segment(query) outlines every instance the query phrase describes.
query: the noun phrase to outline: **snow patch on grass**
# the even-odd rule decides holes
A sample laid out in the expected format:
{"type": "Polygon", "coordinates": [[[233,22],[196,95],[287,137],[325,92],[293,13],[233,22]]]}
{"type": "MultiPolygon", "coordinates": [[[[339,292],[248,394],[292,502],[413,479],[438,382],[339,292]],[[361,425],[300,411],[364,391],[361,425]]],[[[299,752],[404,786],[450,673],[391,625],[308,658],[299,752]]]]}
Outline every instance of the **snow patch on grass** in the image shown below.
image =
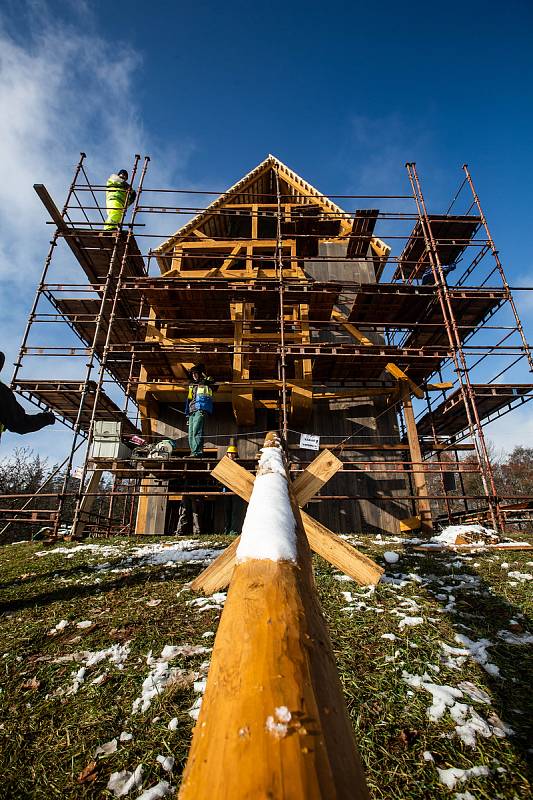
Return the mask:
{"type": "Polygon", "coordinates": [[[166,687],[180,677],[186,675],[186,670],[176,667],[170,667],[169,662],[178,656],[189,657],[208,652],[211,650],[199,645],[190,645],[174,646],[168,645],[163,648],[160,658],[154,659],[150,650],[145,661],[151,669],[143,683],[140,696],[133,701],[132,714],[143,713],[147,711],[155,697],[163,693],[166,687]]]}
{"type": "MultiPolygon", "coordinates": [[[[403,681],[409,686],[416,689],[422,689],[432,694],[432,702],[427,711],[428,718],[435,722],[441,719],[447,710],[455,724],[455,732],[464,744],[472,748],[476,748],[476,737],[480,736],[487,738],[494,736],[502,738],[513,734],[513,730],[504,724],[494,712],[490,714],[489,721],[485,720],[470,704],[458,702],[464,697],[462,689],[446,685],[434,684],[427,672],[422,676],[410,674],[404,670],[402,674],[403,681]]],[[[490,702],[490,698],[485,699],[485,694],[474,685],[466,683],[462,685],[468,687],[467,692],[472,698],[476,695],[483,697],[482,702],[490,702]]]]}
{"type": "Polygon", "coordinates": [[[143,770],[142,764],[139,764],[136,768],[133,773],[126,770],[112,773],[107,784],[107,789],[113,792],[117,798],[123,797],[130,793],[133,789],[138,788],[142,782],[143,770]]]}
{"type": "Polygon", "coordinates": [[[157,800],[166,796],[175,791],[168,781],[163,780],[157,784],[143,791],[141,795],[138,796],[137,800],[157,800]]]}
{"type": "Polygon", "coordinates": [[[450,789],[455,788],[456,784],[464,782],[471,777],[485,777],[490,775],[490,769],[485,766],[475,766],[467,770],[453,767],[446,769],[437,768],[440,782],[450,789]]]}
{"type": "Polygon", "coordinates": [[[212,609],[221,610],[227,597],[227,593],[222,592],[218,592],[206,597],[195,598],[186,602],[188,605],[194,608],[198,608],[202,611],[204,611],[212,609]]]}

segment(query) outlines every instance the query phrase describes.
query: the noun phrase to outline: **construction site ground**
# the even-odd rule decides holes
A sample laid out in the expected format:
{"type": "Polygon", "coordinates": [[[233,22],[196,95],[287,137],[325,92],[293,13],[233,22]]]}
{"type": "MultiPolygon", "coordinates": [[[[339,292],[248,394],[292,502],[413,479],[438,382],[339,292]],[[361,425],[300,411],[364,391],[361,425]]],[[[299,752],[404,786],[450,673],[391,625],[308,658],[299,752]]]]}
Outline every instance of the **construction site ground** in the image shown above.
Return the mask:
{"type": "MultiPolygon", "coordinates": [[[[25,542],[3,547],[0,616],[2,778],[1,798],[96,798],[116,796],[107,786],[113,773],[131,772],[129,798],[156,784],[163,793],[179,785],[199,701],[225,594],[200,599],[185,586],[231,538],[207,536],[195,539],[99,539],[49,545],[25,542]]],[[[403,800],[434,798],[530,798],[527,759],[531,760],[533,636],[533,556],[531,552],[420,553],[405,547],[398,538],[352,537],[348,539],[387,568],[380,586],[360,588],[317,557],[316,579],[372,797],[403,800]]],[[[123,787],[128,775],[117,776],[110,786],[123,787]]]]}

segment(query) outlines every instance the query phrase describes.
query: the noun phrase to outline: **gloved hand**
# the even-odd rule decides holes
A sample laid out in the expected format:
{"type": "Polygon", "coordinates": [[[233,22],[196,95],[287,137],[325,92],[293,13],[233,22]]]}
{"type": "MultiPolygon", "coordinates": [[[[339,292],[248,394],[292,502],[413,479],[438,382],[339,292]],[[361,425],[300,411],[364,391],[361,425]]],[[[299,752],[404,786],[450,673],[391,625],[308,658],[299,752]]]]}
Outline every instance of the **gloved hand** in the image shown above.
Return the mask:
{"type": "Polygon", "coordinates": [[[45,417],[47,421],[46,423],[47,425],[51,425],[55,424],[56,418],[54,414],[50,411],[46,412],[44,412],[44,417],[45,417]]]}

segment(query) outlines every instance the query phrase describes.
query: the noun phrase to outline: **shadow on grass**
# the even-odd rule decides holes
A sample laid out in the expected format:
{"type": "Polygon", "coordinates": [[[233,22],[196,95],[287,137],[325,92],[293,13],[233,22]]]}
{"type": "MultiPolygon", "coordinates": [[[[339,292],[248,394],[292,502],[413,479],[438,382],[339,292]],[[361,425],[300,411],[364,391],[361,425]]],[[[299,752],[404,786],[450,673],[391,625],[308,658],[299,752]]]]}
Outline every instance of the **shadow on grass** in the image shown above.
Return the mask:
{"type": "MultiPolygon", "coordinates": [[[[60,588],[11,600],[0,602],[0,613],[9,613],[36,606],[45,606],[57,602],[74,600],[93,596],[124,588],[131,588],[138,585],[169,582],[168,570],[163,567],[155,573],[154,567],[145,569],[140,567],[136,569],[135,574],[129,573],[121,577],[105,580],[105,572],[100,572],[95,575],[104,577],[101,583],[78,584],[70,585],[60,588]]],[[[194,579],[204,567],[204,565],[182,562],[176,570],[176,578],[179,578],[180,583],[189,581],[194,579]]],[[[73,568],[74,572],[79,568],[73,568]]]]}

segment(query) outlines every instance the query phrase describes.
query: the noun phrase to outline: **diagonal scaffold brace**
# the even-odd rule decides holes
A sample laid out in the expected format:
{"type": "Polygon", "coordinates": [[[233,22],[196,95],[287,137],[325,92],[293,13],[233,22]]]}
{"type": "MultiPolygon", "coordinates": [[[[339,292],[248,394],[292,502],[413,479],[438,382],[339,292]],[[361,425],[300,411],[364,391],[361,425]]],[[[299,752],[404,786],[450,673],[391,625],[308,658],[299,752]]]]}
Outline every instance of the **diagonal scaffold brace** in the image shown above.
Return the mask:
{"type": "Polygon", "coordinates": [[[247,798],[274,798],[284,800],[368,800],[369,796],[327,629],[316,595],[309,546],[279,439],[274,432],[266,438],[252,490],[225,605],[217,633],[207,683],[179,794],[180,800],[243,800],[247,798]]]}

